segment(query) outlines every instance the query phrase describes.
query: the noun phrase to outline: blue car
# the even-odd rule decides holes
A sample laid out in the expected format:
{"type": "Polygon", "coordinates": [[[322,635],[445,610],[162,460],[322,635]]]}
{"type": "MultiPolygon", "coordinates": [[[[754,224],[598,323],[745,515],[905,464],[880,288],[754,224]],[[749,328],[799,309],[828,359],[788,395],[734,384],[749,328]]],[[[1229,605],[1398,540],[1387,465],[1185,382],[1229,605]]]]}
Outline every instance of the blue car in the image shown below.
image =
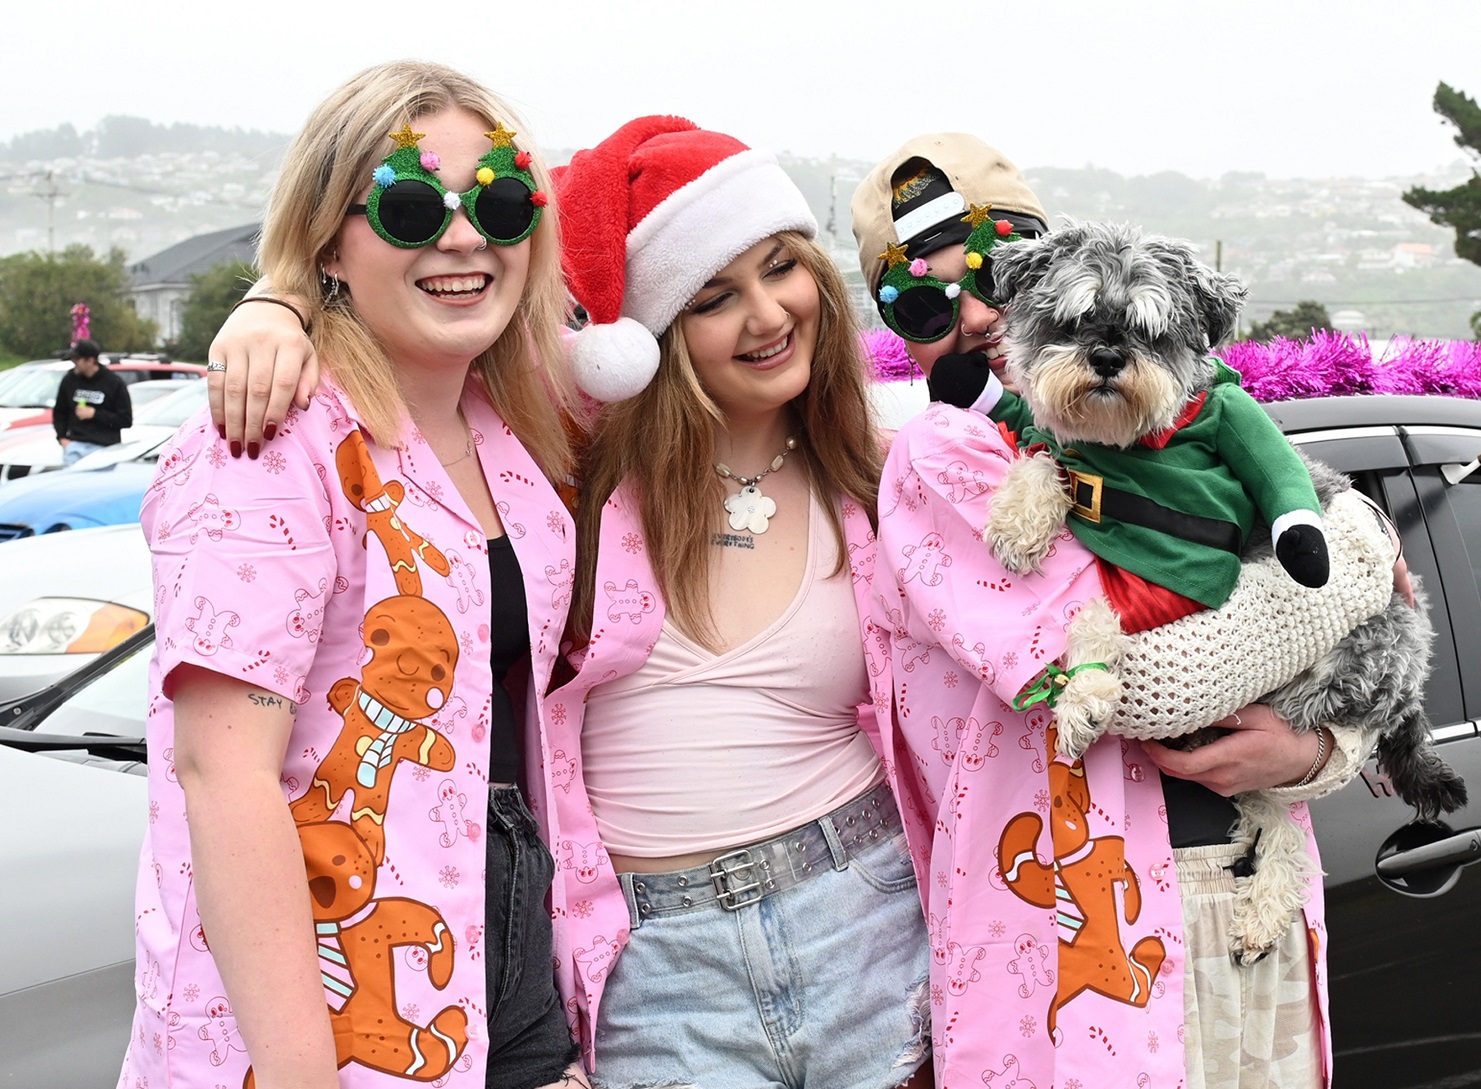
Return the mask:
{"type": "Polygon", "coordinates": [[[128,460],[92,469],[79,468],[62,472],[45,473],[8,482],[0,491],[0,541],[66,530],[138,522],[143,494],[154,477],[156,464],[153,458],[145,460],[128,460]]]}

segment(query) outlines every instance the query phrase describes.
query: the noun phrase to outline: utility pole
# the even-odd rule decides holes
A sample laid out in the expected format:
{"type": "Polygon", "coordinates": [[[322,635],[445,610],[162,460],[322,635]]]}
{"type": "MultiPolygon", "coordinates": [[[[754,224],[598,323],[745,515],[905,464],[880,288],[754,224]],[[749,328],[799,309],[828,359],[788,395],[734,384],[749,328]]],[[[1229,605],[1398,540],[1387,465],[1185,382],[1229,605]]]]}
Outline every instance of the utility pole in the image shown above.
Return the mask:
{"type": "Polygon", "coordinates": [[[32,194],[47,202],[47,255],[54,253],[54,209],[57,198],[63,194],[57,186],[53,170],[47,170],[44,175],[46,186],[44,190],[32,194]]]}

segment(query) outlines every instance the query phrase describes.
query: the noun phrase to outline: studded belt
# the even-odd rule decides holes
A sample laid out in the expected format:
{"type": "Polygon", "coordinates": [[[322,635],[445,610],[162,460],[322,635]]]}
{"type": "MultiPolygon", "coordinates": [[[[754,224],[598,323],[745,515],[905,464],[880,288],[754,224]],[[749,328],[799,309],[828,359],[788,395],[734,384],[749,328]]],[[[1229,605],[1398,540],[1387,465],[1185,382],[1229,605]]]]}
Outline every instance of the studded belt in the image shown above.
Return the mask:
{"type": "Polygon", "coordinates": [[[819,872],[846,869],[850,854],[871,843],[902,831],[900,815],[887,784],[882,782],[834,811],[777,837],[731,850],[700,866],[665,873],[619,873],[618,878],[628,903],[634,930],[646,919],[661,915],[716,907],[734,912],[799,883],[819,872]]]}

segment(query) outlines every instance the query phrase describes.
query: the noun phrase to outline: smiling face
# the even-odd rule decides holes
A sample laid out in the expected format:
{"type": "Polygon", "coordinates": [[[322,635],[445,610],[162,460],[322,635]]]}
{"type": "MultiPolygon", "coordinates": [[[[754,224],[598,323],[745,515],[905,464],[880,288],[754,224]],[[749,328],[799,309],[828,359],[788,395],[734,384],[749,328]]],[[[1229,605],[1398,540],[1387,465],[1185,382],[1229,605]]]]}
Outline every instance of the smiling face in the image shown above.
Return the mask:
{"type": "MultiPolygon", "coordinates": [[[[525,287],[530,255],[530,240],[506,247],[487,245],[460,206],[443,235],[428,246],[404,250],[379,238],[364,215],[347,215],[323,267],[343,283],[361,320],[384,346],[390,359],[400,368],[464,367],[499,338],[511,320],[525,287]]],[[[440,157],[438,176],[445,188],[460,193],[474,186],[479,157],[489,150],[489,122],[459,106],[413,119],[412,128],[422,135],[417,146],[440,157]]],[[[355,198],[363,203],[371,185],[355,198]]]]}
{"type": "Polygon", "coordinates": [[[772,236],[753,245],[715,274],[678,319],[694,372],[707,393],[730,421],[775,413],[807,388],[818,337],[820,304],[817,282],[782,240],[772,236]]]}

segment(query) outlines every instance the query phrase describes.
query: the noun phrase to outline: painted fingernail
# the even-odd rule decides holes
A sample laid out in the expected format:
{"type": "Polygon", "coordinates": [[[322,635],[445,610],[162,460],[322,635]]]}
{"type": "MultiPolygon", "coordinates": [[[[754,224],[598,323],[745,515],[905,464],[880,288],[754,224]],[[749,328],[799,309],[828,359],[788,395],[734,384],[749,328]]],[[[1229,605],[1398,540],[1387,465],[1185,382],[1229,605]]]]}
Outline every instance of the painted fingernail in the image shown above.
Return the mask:
{"type": "Polygon", "coordinates": [[[247,454],[249,459],[253,460],[257,460],[260,450],[260,444],[256,442],[250,442],[247,446],[247,454]]]}
{"type": "Polygon", "coordinates": [[[277,430],[277,425],[273,423],[267,423],[264,427],[264,439],[269,442],[275,437],[277,430]]]}
{"type": "Polygon", "coordinates": [[[226,433],[224,425],[217,425],[217,430],[220,437],[223,441],[226,439],[226,433]]]}
{"type": "Polygon", "coordinates": [[[230,453],[233,458],[240,458],[242,451],[242,447],[240,441],[232,441],[230,444],[230,453]]]}

